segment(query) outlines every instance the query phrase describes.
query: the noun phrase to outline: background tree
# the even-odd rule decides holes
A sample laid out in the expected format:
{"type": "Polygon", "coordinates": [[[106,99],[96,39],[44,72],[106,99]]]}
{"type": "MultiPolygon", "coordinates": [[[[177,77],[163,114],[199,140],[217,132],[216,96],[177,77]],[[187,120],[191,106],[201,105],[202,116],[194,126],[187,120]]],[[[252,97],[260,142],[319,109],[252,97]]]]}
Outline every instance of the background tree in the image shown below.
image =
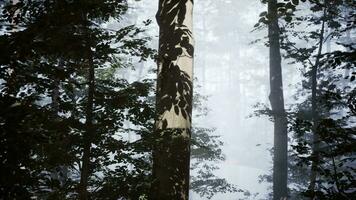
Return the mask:
{"type": "Polygon", "coordinates": [[[268,4],[268,11],[260,13],[260,20],[255,26],[256,29],[262,28],[265,23],[268,29],[268,40],[267,44],[269,47],[269,67],[270,93],[269,97],[271,108],[268,113],[273,119],[274,125],[274,141],[272,153],[273,155],[273,168],[272,175],[273,199],[277,200],[287,198],[288,194],[288,126],[287,115],[284,106],[283,81],[281,61],[282,63],[281,52],[281,47],[280,43],[281,39],[281,32],[279,23],[281,16],[288,17],[290,16],[286,12],[281,10],[289,7],[293,8],[294,4],[292,2],[288,2],[288,4],[282,4],[275,0],[261,1],[268,4]]]}
{"type": "MultiPolygon", "coordinates": [[[[354,142],[350,133],[352,123],[352,113],[349,109],[352,103],[348,100],[353,94],[354,87],[342,80],[342,76],[353,81],[352,76],[344,76],[342,72],[350,73],[349,67],[354,66],[353,58],[347,56],[354,52],[354,48],[346,48],[354,45],[352,40],[346,40],[342,39],[347,32],[354,29],[354,25],[348,20],[354,18],[353,4],[347,1],[302,1],[300,5],[298,0],[285,3],[279,3],[279,12],[284,21],[281,31],[282,35],[281,47],[285,52],[285,58],[292,61],[288,64],[300,65],[303,73],[303,84],[294,98],[302,102],[291,107],[291,111],[288,116],[291,123],[291,132],[295,134],[291,141],[292,147],[290,168],[291,198],[298,199],[308,197],[322,199],[351,199],[350,184],[354,178],[349,174],[352,151],[347,145],[354,142]],[[326,41],[329,43],[328,52],[323,51],[323,46],[326,41]],[[345,59],[329,59],[336,54],[341,56],[345,59]],[[337,45],[343,46],[347,51],[343,52],[338,49],[337,45]],[[344,146],[343,150],[338,149],[339,145],[344,146]],[[304,172],[310,170],[309,176],[304,172]],[[300,10],[297,8],[305,8],[300,10]]],[[[267,17],[262,14],[260,22],[266,22],[267,17]]]]}
{"type": "Polygon", "coordinates": [[[268,18],[268,32],[270,53],[269,54],[270,64],[269,62],[270,72],[270,94],[269,98],[271,103],[272,110],[271,110],[274,120],[274,136],[273,159],[273,199],[277,200],[282,199],[287,197],[287,172],[288,174],[287,163],[288,149],[287,120],[284,106],[283,83],[281,62],[280,43],[280,31],[278,23],[277,7],[277,0],[268,0],[268,10],[267,14],[268,18]]]}
{"type": "MultiPolygon", "coordinates": [[[[313,198],[338,198],[345,199],[350,198],[348,190],[331,188],[349,188],[349,181],[340,180],[354,180],[348,174],[347,170],[340,166],[349,165],[350,151],[345,149],[339,156],[346,159],[338,160],[335,154],[326,153],[326,149],[333,152],[338,152],[330,142],[331,138],[346,146],[352,143],[349,126],[353,123],[350,119],[352,112],[347,111],[350,103],[344,101],[352,96],[353,87],[340,80],[342,76],[341,69],[345,69],[345,72],[350,73],[349,67],[354,65],[352,57],[346,56],[355,50],[349,47],[354,45],[352,40],[343,40],[344,34],[354,29],[354,25],[348,20],[354,18],[353,4],[347,1],[289,1],[277,4],[279,16],[283,19],[281,26],[281,47],[285,52],[285,58],[293,65],[300,67],[304,77],[302,86],[294,97],[303,103],[293,105],[288,116],[291,123],[290,132],[295,133],[291,139],[292,148],[290,152],[289,174],[291,198],[300,199],[303,195],[313,198]],[[329,59],[334,53],[345,56],[343,62],[329,59]],[[338,49],[337,45],[342,45],[348,51],[341,53],[338,49]],[[328,45],[327,52],[323,48],[325,41],[328,45]],[[310,170],[309,176],[304,172],[310,170]],[[346,185],[341,186],[340,181],[346,185]],[[326,133],[327,137],[321,136],[326,133]]],[[[259,24],[255,25],[257,29],[269,21],[267,13],[262,13],[259,24]]],[[[261,112],[263,113],[273,115],[269,110],[261,112]]],[[[349,76],[343,75],[351,80],[349,76]]]]}

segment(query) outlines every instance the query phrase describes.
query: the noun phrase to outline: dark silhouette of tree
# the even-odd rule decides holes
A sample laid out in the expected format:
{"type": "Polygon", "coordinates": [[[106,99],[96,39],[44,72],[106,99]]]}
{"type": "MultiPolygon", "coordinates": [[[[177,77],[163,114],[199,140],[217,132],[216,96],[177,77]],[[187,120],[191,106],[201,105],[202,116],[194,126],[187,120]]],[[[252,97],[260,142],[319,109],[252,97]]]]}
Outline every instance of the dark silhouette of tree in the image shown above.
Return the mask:
{"type": "Polygon", "coordinates": [[[287,120],[284,105],[283,85],[281,61],[280,44],[280,31],[278,23],[277,7],[277,0],[268,0],[268,22],[269,52],[270,82],[270,93],[269,97],[272,109],[271,110],[274,122],[274,135],[273,158],[273,199],[276,200],[287,198],[287,175],[288,171],[287,164],[288,150],[287,120]]]}
{"type": "Polygon", "coordinates": [[[271,106],[271,109],[261,110],[259,114],[266,114],[272,117],[274,125],[274,141],[272,153],[273,159],[272,181],[273,193],[273,199],[278,200],[283,199],[288,197],[288,125],[287,114],[284,105],[283,82],[281,60],[282,62],[281,53],[281,31],[279,22],[282,17],[284,21],[289,21],[292,13],[285,11],[288,9],[295,10],[293,2],[280,3],[276,0],[261,1],[268,4],[268,12],[261,12],[259,21],[255,26],[256,29],[261,29],[266,25],[268,29],[268,40],[267,45],[269,48],[269,69],[270,91],[269,98],[271,106]]]}
{"type": "Polygon", "coordinates": [[[313,157],[311,169],[311,173],[309,189],[312,193],[314,193],[316,182],[317,172],[316,168],[318,164],[319,160],[319,144],[318,146],[319,135],[317,127],[319,122],[318,123],[317,92],[317,80],[318,70],[320,63],[320,59],[322,51],[324,41],[325,27],[325,21],[327,5],[327,1],[325,1],[324,4],[320,34],[319,32],[318,51],[316,57],[316,59],[311,71],[311,79],[312,87],[311,85],[312,93],[311,100],[312,106],[312,110],[311,110],[313,125],[312,129],[313,133],[313,151],[312,155],[313,157]]]}

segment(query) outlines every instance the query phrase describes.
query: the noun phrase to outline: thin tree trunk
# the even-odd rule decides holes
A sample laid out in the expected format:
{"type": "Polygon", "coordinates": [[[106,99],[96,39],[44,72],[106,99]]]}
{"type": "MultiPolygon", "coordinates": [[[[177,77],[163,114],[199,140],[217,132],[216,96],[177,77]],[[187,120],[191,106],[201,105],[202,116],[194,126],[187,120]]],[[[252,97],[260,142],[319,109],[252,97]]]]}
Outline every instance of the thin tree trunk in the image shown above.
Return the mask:
{"type": "MultiPolygon", "coordinates": [[[[54,76],[53,79],[54,80],[53,85],[52,94],[51,92],[52,101],[51,105],[52,107],[52,111],[54,116],[52,120],[57,120],[56,117],[57,117],[60,105],[60,94],[61,82],[60,78],[54,76]]],[[[68,166],[64,165],[58,165],[51,173],[52,178],[53,178],[59,181],[61,186],[63,186],[65,183],[68,177],[68,166]]],[[[64,62],[62,58],[59,59],[58,68],[56,69],[60,70],[63,70],[64,66],[64,62]]]]}
{"type": "Polygon", "coordinates": [[[268,10],[270,21],[268,25],[268,33],[270,48],[270,59],[269,63],[270,67],[270,95],[269,97],[272,109],[274,120],[274,145],[273,168],[273,200],[279,200],[287,197],[288,193],[287,186],[287,171],[288,173],[287,164],[287,148],[288,144],[287,125],[287,120],[284,106],[283,85],[281,64],[280,41],[280,31],[278,23],[277,8],[277,0],[268,0],[268,10]]]}
{"type": "Polygon", "coordinates": [[[54,114],[57,114],[59,105],[59,96],[60,82],[59,78],[54,78],[54,87],[52,91],[51,98],[52,96],[52,108],[54,112],[54,114]]]}
{"type": "Polygon", "coordinates": [[[193,0],[159,0],[159,9],[156,17],[160,28],[158,68],[157,84],[156,111],[155,135],[156,139],[153,154],[153,181],[151,191],[150,199],[155,200],[188,200],[189,192],[190,147],[191,123],[193,84],[193,47],[192,22],[193,0]]]}
{"type": "MultiPolygon", "coordinates": [[[[204,34],[204,37],[201,39],[205,42],[203,42],[203,46],[202,51],[203,49],[202,56],[202,63],[200,67],[201,67],[202,75],[202,92],[205,96],[206,92],[206,78],[207,64],[206,60],[207,56],[206,56],[208,51],[207,50],[206,45],[207,47],[206,41],[207,35],[204,34]]],[[[202,21],[203,26],[202,27],[202,32],[207,34],[208,30],[206,23],[206,12],[203,12],[202,21]]]]}
{"type": "Polygon", "coordinates": [[[81,175],[79,189],[79,199],[81,200],[85,200],[89,199],[88,194],[87,188],[88,186],[88,181],[90,173],[90,165],[91,143],[91,139],[93,135],[93,109],[94,103],[95,81],[95,73],[94,66],[91,53],[92,54],[91,50],[89,50],[88,69],[88,97],[86,111],[86,123],[85,121],[86,130],[83,136],[83,153],[81,171],[81,175]]]}
{"type": "MultiPolygon", "coordinates": [[[[319,145],[319,136],[317,130],[318,123],[317,102],[317,73],[320,61],[322,50],[324,39],[325,26],[326,8],[325,6],[323,17],[322,22],[322,26],[320,31],[319,40],[319,44],[318,51],[315,62],[312,68],[311,74],[312,88],[312,100],[311,98],[312,106],[312,117],[313,125],[312,129],[313,137],[312,141],[313,143],[312,151],[312,156],[313,160],[312,161],[311,172],[309,189],[311,192],[313,197],[312,198],[313,200],[315,193],[316,182],[317,176],[317,168],[319,161],[319,151],[318,153],[319,145]]],[[[325,5],[326,6],[326,2],[325,1],[325,5]]]]}

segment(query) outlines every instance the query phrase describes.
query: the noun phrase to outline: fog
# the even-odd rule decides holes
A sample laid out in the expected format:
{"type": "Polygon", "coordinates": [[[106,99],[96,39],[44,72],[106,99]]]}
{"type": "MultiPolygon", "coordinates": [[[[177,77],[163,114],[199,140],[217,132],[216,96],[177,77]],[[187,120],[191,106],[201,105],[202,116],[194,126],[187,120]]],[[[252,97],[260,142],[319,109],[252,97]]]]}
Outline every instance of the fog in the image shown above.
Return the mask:
{"type": "MultiPolygon", "coordinates": [[[[218,164],[220,168],[215,174],[222,178],[226,178],[229,183],[234,184],[236,188],[251,192],[251,199],[265,199],[271,186],[265,182],[259,183],[259,176],[269,174],[272,167],[272,160],[270,150],[273,144],[273,123],[266,117],[257,117],[253,115],[256,103],[269,104],[268,96],[269,92],[268,49],[262,42],[251,44],[257,39],[263,39],[267,35],[266,30],[258,31],[253,31],[255,25],[259,18],[259,13],[266,10],[266,6],[257,1],[243,0],[239,1],[231,0],[196,0],[194,11],[195,57],[194,59],[195,90],[200,94],[208,97],[204,104],[209,110],[208,115],[202,118],[193,119],[193,123],[200,126],[216,128],[215,134],[220,136],[224,144],[222,148],[226,157],[225,161],[218,164]]],[[[138,23],[148,18],[155,22],[155,18],[158,2],[157,0],[133,2],[132,6],[140,12],[136,19],[138,23]]],[[[218,194],[211,199],[217,200],[224,199],[233,200],[244,197],[243,192],[218,194]]],[[[148,32],[155,37],[151,46],[157,45],[158,33],[158,28],[154,22],[148,32]]],[[[190,199],[195,200],[206,199],[192,192],[190,199]]],[[[155,63],[146,63],[145,66],[151,66],[155,63]]]]}
{"type": "MultiPolygon", "coordinates": [[[[1,182],[0,189],[6,188],[9,197],[24,193],[32,198],[49,198],[53,195],[62,194],[62,198],[81,199],[110,198],[147,200],[154,190],[164,193],[172,190],[183,198],[188,189],[189,155],[192,169],[195,162],[219,167],[212,172],[219,178],[224,179],[235,188],[236,192],[230,192],[225,188],[215,191],[211,188],[214,194],[212,199],[190,190],[189,200],[260,200],[271,199],[276,187],[272,188],[272,175],[279,173],[274,166],[281,166],[284,182],[278,182],[283,194],[275,194],[274,198],[284,198],[298,199],[307,189],[316,200],[315,187],[327,195],[336,194],[329,199],[351,195],[356,190],[352,184],[354,180],[355,155],[353,146],[355,142],[356,106],[355,63],[354,22],[346,20],[355,6],[340,0],[337,12],[323,0],[324,5],[310,1],[304,4],[293,0],[267,13],[267,5],[258,0],[194,0],[193,24],[194,44],[194,92],[197,96],[192,102],[201,101],[202,105],[194,107],[191,115],[191,82],[189,74],[190,44],[191,38],[182,34],[164,50],[180,52],[173,60],[174,54],[167,53],[170,62],[164,74],[157,67],[157,62],[163,66],[165,59],[159,52],[159,29],[156,20],[159,0],[127,0],[128,8],[115,5],[111,11],[109,2],[97,4],[103,7],[104,12],[91,8],[96,4],[84,3],[88,8],[67,15],[65,9],[71,10],[73,5],[80,6],[81,2],[52,3],[12,2],[0,3],[3,13],[0,23],[0,42],[9,52],[0,58],[0,103],[7,108],[0,115],[1,142],[6,146],[0,156],[5,166],[17,173],[21,172],[13,183],[20,190],[14,192],[8,188],[6,180],[1,182]],[[190,136],[197,126],[214,130],[210,136],[218,136],[223,143],[220,148],[225,159],[193,158],[193,140],[190,136]],[[172,124],[179,120],[184,126],[168,126],[162,114],[173,113],[172,124]],[[256,25],[264,16],[272,16],[270,24],[256,25]],[[187,59],[188,70],[184,71],[178,62],[181,57],[187,59]],[[23,148],[19,148],[26,132],[32,133],[23,148]],[[272,108],[274,98],[280,100],[283,109],[272,108]],[[63,23],[54,17],[56,12],[64,16],[69,23],[63,23]],[[282,78],[283,86],[273,87],[272,81],[282,78]],[[275,154],[274,165],[272,160],[273,144],[278,136],[275,154]],[[184,147],[176,157],[173,144],[184,147]],[[275,21],[278,38],[271,39],[275,21]],[[167,95],[174,104],[167,106],[163,100],[167,95]],[[18,184],[25,180],[32,180],[33,176],[39,182],[18,184]],[[269,71],[279,67],[280,56],[282,73],[269,71]],[[185,163],[165,164],[175,158],[185,163]],[[165,134],[169,131],[172,139],[165,143],[165,134]],[[304,12],[316,19],[303,18],[304,12]],[[167,174],[176,176],[171,181],[166,178],[167,174]],[[277,49],[279,55],[271,56],[271,52],[277,49]],[[160,85],[161,77],[169,87],[160,85]],[[160,96],[160,90],[168,90],[167,94],[160,96]],[[292,12],[295,22],[287,19],[292,12]],[[177,74],[168,69],[178,67],[177,74]],[[172,184],[171,188],[164,187],[165,182],[172,184]],[[31,153],[20,155],[27,148],[31,153]],[[318,179],[318,186],[309,186],[318,179]],[[333,12],[339,14],[333,22],[333,12]],[[163,171],[160,175],[155,174],[157,169],[163,171]],[[270,58],[278,60],[271,65],[270,58]],[[60,153],[66,158],[58,159],[60,153]],[[174,143],[183,138],[183,143],[174,143]],[[192,129],[189,121],[192,115],[192,129]],[[273,42],[278,43],[273,49],[273,42]],[[20,174],[27,170],[27,175],[20,174]]],[[[179,21],[179,17],[186,19],[187,3],[183,16],[177,10],[172,21],[166,32],[183,31],[184,23],[179,21]]],[[[204,157],[214,150],[207,146],[198,146],[206,150],[199,156],[204,157]]],[[[194,169],[190,170],[191,179],[201,173],[194,169]]],[[[210,178],[201,176],[201,183],[210,178]]],[[[269,1],[270,5],[282,1],[269,1]]],[[[174,16],[168,11],[166,18],[174,16]]],[[[208,187],[211,182],[201,185],[208,187]]]]}

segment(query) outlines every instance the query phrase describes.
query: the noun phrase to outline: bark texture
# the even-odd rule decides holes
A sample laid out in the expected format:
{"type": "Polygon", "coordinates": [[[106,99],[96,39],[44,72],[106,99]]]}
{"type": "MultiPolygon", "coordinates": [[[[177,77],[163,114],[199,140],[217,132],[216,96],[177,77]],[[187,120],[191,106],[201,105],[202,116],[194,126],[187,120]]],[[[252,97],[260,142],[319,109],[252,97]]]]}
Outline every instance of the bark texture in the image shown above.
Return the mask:
{"type": "Polygon", "coordinates": [[[286,198],[288,194],[287,185],[287,171],[288,173],[287,164],[287,148],[288,144],[287,125],[287,120],[284,105],[283,85],[282,78],[281,60],[280,45],[280,31],[278,23],[277,8],[277,0],[268,0],[268,17],[269,15],[268,33],[270,48],[269,54],[270,80],[270,93],[269,97],[272,109],[274,120],[274,145],[273,168],[273,199],[278,200],[286,198]]]}
{"type": "Polygon", "coordinates": [[[160,0],[157,15],[157,21],[160,28],[159,42],[158,73],[157,80],[156,115],[155,132],[156,140],[153,155],[153,181],[150,199],[155,200],[166,200],[170,199],[179,200],[188,200],[189,186],[190,152],[191,118],[192,109],[193,79],[193,60],[194,44],[192,32],[192,26],[193,0],[160,0]]]}

